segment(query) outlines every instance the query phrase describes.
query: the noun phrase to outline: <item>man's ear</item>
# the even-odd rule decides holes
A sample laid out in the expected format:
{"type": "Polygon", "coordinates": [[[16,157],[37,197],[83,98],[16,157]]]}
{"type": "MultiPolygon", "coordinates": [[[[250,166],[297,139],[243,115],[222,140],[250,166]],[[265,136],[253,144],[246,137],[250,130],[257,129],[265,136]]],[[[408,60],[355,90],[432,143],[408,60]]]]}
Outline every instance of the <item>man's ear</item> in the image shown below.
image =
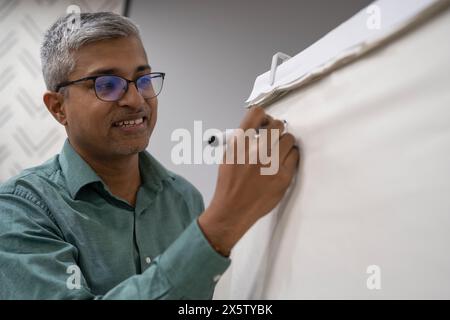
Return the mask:
{"type": "Polygon", "coordinates": [[[64,99],[64,95],[60,93],[49,91],[48,91],[44,93],[43,97],[43,101],[49,111],[57,121],[63,125],[67,125],[67,115],[65,111],[64,99]]]}

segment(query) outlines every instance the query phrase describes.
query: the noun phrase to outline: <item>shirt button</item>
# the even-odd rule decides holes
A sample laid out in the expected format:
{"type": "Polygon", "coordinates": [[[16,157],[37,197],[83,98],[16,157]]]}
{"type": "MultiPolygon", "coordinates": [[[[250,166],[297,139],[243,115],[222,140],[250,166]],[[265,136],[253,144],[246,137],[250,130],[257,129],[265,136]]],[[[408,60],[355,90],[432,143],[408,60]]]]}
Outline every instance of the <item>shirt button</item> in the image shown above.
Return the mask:
{"type": "Polygon", "coordinates": [[[151,258],[150,257],[146,257],[145,260],[147,264],[150,264],[151,262],[151,258]]]}
{"type": "Polygon", "coordinates": [[[218,282],[220,280],[221,276],[222,275],[218,275],[214,276],[213,280],[214,282],[218,282]]]}

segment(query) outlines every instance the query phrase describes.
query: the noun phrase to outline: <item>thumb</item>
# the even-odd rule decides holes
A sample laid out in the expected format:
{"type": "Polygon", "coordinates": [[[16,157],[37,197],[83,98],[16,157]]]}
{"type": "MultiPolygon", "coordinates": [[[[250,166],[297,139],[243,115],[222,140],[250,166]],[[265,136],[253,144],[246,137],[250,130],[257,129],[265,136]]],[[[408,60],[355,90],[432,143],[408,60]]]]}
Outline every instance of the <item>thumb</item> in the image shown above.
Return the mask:
{"type": "Polygon", "coordinates": [[[251,129],[251,128],[255,129],[259,128],[263,126],[269,122],[271,117],[267,115],[266,114],[263,108],[258,106],[252,106],[248,111],[245,116],[240,125],[240,128],[244,130],[251,129]]]}

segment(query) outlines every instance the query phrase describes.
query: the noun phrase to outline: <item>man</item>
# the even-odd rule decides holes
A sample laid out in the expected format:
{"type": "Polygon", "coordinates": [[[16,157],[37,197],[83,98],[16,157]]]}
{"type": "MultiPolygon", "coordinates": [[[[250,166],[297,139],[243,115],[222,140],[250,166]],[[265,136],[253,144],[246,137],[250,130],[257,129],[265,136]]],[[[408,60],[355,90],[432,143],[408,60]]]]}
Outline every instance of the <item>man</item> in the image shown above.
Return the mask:
{"type": "MultiPolygon", "coordinates": [[[[83,13],[79,28],[68,28],[69,17],[60,18],[46,33],[41,51],[42,67],[48,91],[43,96],[44,103],[55,119],[64,126],[68,137],[60,154],[40,166],[26,170],[0,186],[0,299],[209,299],[220,276],[230,264],[229,254],[234,245],[257,220],[275,207],[287,189],[296,168],[299,156],[292,135],[286,134],[273,143],[279,143],[280,170],[275,176],[260,175],[261,164],[221,164],[215,193],[211,203],[205,210],[200,193],[185,179],[167,170],[145,150],[157,119],[157,95],[161,91],[164,74],[151,69],[136,26],[129,19],[110,13],[83,13]]],[[[249,111],[241,125],[244,130],[264,126],[271,130],[281,130],[283,123],[266,115],[262,109],[254,107],[249,111]]],[[[247,155],[254,151],[247,147],[247,155]]]]}

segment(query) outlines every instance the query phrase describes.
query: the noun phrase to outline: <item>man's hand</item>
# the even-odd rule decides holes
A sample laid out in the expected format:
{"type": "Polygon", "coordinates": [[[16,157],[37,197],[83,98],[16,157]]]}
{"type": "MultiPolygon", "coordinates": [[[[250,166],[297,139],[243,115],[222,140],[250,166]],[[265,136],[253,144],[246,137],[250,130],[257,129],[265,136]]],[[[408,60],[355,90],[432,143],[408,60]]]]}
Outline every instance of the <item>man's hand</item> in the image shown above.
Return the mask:
{"type": "MultiPolygon", "coordinates": [[[[295,138],[290,134],[276,135],[279,139],[270,140],[270,130],[277,129],[282,133],[284,126],[282,121],[274,119],[266,114],[261,107],[252,107],[247,113],[240,126],[244,131],[248,129],[255,129],[263,127],[269,129],[268,140],[259,142],[267,145],[268,150],[277,143],[279,143],[279,155],[270,152],[271,158],[279,156],[279,170],[275,175],[261,175],[261,168],[265,167],[258,160],[256,164],[249,163],[249,159],[258,154],[258,142],[255,138],[253,142],[245,145],[245,164],[228,164],[224,161],[220,166],[216,189],[210,205],[201,215],[198,220],[200,227],[211,244],[221,253],[227,257],[230,253],[232,248],[236,243],[255,222],[273,209],[280,201],[288,188],[297,168],[300,155],[298,149],[294,146],[295,138]]],[[[236,142],[236,136],[229,143],[232,147],[236,142]]],[[[263,138],[262,134],[259,139],[263,138]]]]}

